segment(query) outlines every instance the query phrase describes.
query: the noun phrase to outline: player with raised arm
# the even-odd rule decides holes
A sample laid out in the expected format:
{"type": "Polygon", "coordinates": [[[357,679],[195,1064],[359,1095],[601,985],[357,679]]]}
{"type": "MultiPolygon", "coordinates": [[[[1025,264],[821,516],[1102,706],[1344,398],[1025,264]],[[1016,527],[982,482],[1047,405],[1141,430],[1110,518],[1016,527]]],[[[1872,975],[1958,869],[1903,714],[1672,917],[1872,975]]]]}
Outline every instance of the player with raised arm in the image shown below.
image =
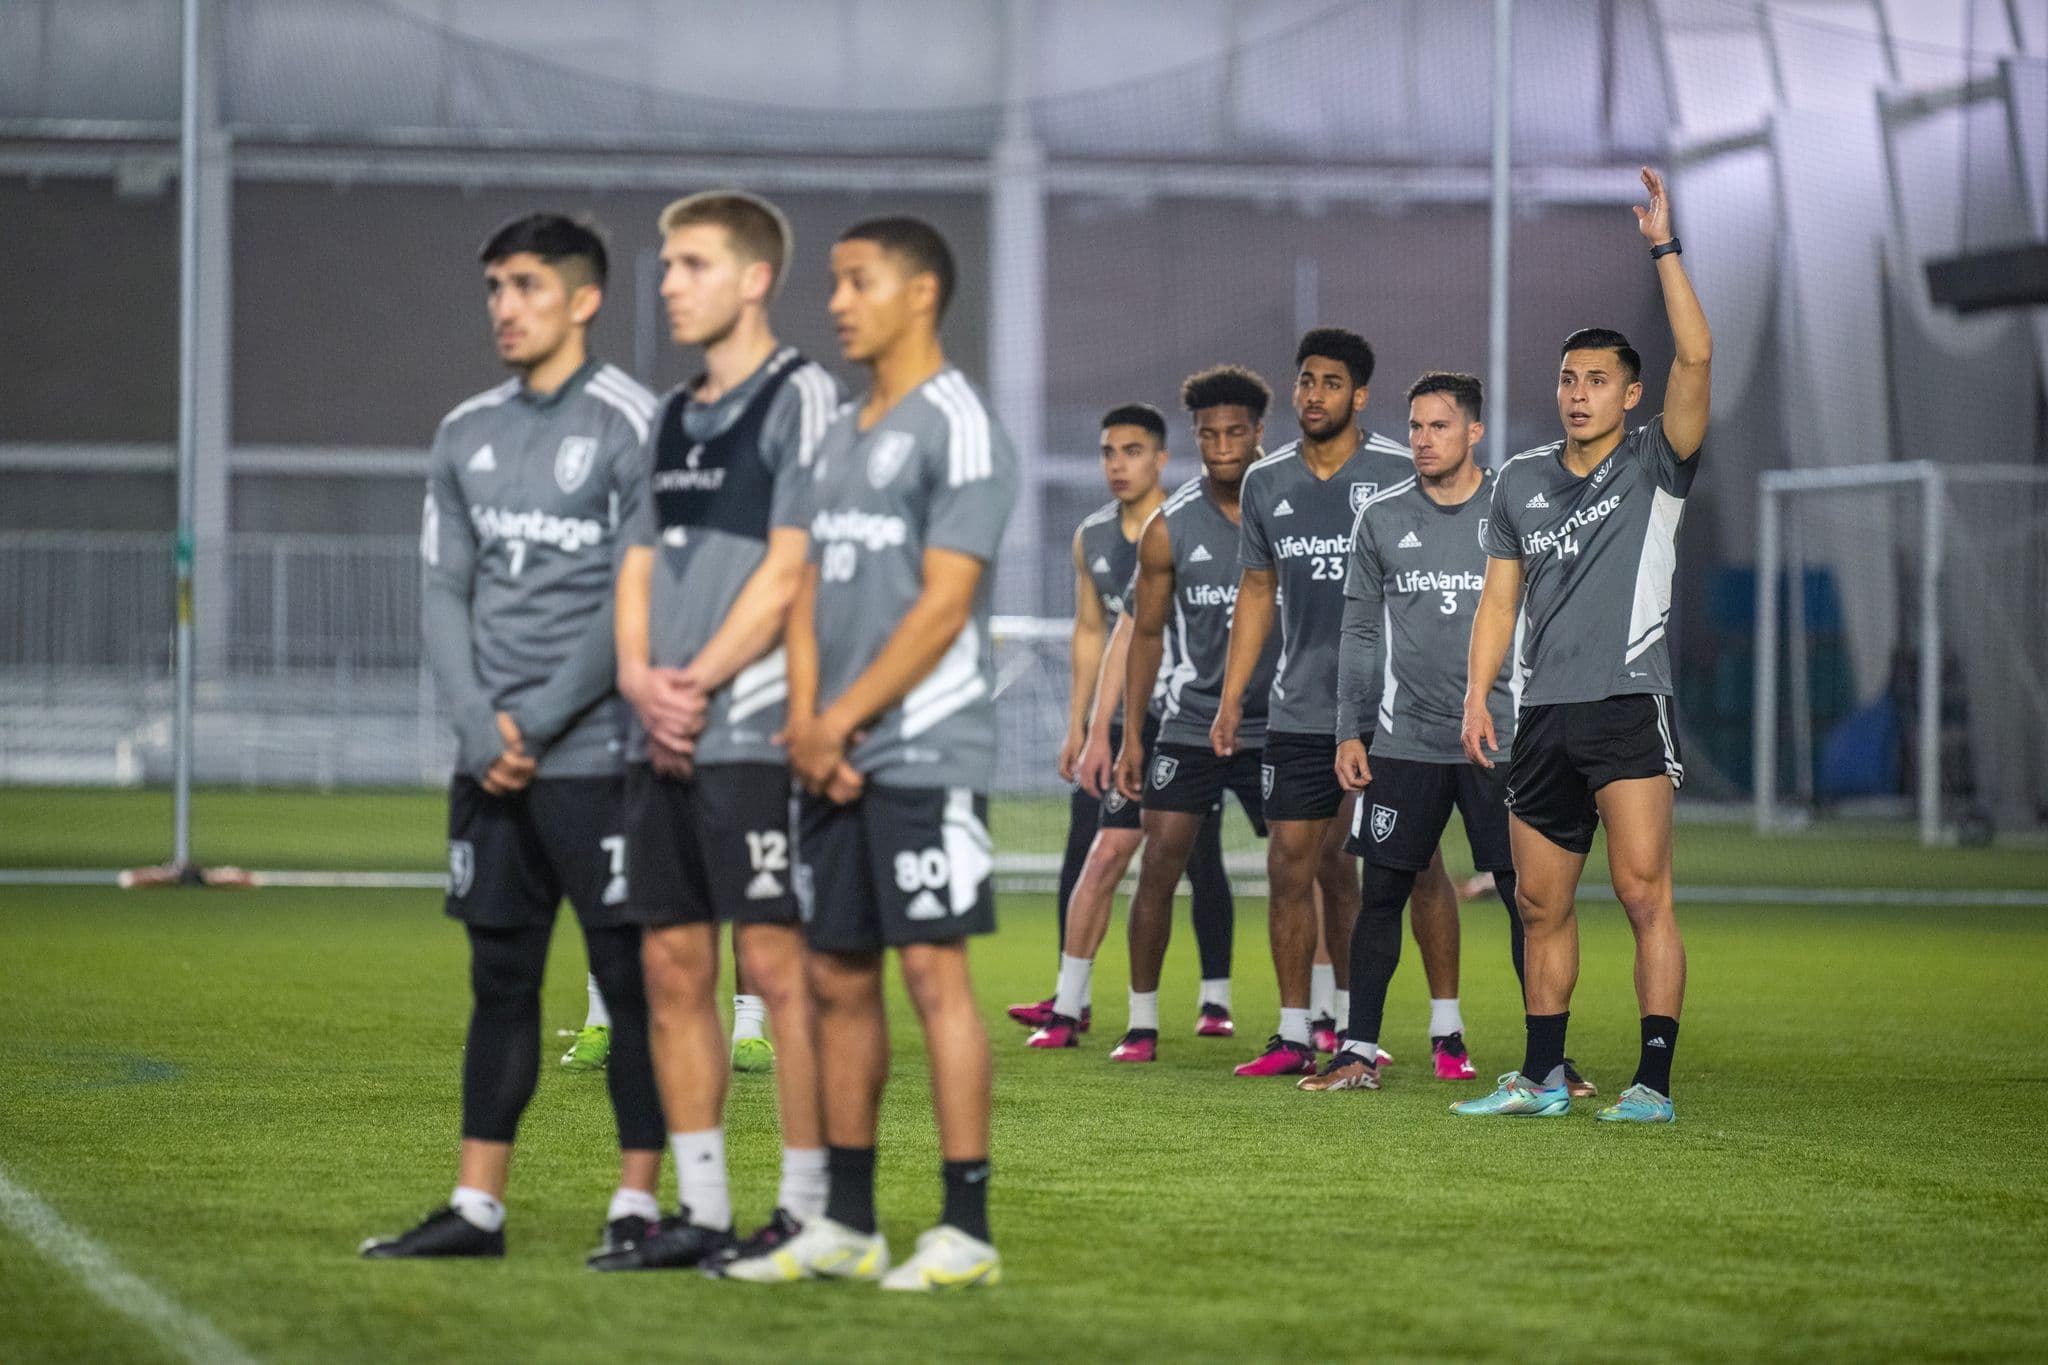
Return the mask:
{"type": "MultiPolygon", "coordinates": [[[[1261,1055],[1236,1069],[1241,1076],[1313,1074],[1318,1043],[1334,1051],[1338,1041],[1312,1010],[1320,890],[1322,938],[1346,978],[1333,995],[1336,1013],[1347,1013],[1350,937],[1360,895],[1356,869],[1344,846],[1346,793],[1335,772],[1336,662],[1351,525],[1367,496],[1414,476],[1407,448],[1362,430],[1358,420],[1368,401],[1374,358],[1370,346],[1354,331],[1324,327],[1306,332],[1297,348],[1293,404],[1303,437],[1253,466],[1244,479],[1239,588],[1225,676],[1210,738],[1216,754],[1229,756],[1242,744],[1241,717],[1257,700],[1256,662],[1277,639],[1280,658],[1271,680],[1262,777],[1268,826],[1269,934],[1281,1004],[1279,1029],[1261,1055]]],[[[1446,1035],[1463,1027],[1455,1018],[1456,901],[1439,861],[1422,887],[1414,919],[1432,986],[1433,1014],[1444,1013],[1446,1035]],[[1449,980],[1448,1013],[1438,1010],[1438,984],[1449,980]]]]}
{"type": "Polygon", "coordinates": [[[705,372],[664,399],[654,429],[652,467],[626,500],[617,603],[618,678],[635,714],[625,781],[632,919],[646,928],[643,950],[655,1065],[680,1187],[680,1209],[653,1232],[592,1260],[598,1270],[673,1268],[771,1249],[823,1212],[826,1171],[802,933],[791,883],[788,768],[774,737],[782,728],[786,677],[783,627],[807,558],[807,490],[813,449],[836,413],[837,384],[773,334],[767,310],[791,254],[791,234],[782,212],[763,199],[736,191],[708,191],[677,201],[662,211],[663,296],[674,341],[703,349],[705,372]],[[731,923],[735,950],[767,1008],[781,1060],[776,1072],[784,1150],[778,1204],[764,1228],[736,1243],[724,1150],[725,1043],[716,1001],[720,921],[731,923]]]}
{"type": "MultiPolygon", "coordinates": [[[[1220,756],[1207,743],[1223,675],[1231,619],[1238,593],[1234,564],[1240,483],[1258,455],[1270,390],[1260,376],[1237,366],[1219,366],[1189,377],[1181,398],[1193,424],[1204,472],[1171,494],[1142,531],[1129,611],[1132,621],[1124,678],[1124,740],[1117,759],[1116,786],[1127,800],[1141,802],[1144,850],[1128,913],[1131,982],[1129,1029],[1111,1053],[1112,1061],[1142,1063],[1157,1060],[1159,979],[1171,933],[1173,896],[1202,825],[1230,790],[1263,836],[1256,743],[1263,737],[1263,705],[1251,707],[1244,722],[1244,747],[1234,755],[1220,756]],[[1174,642],[1157,742],[1148,752],[1142,738],[1170,629],[1174,642]]],[[[1271,648],[1258,662],[1258,681],[1269,679],[1277,651],[1271,648]]]]}
{"type": "MultiPolygon", "coordinates": [[[[1027,1043],[1036,1049],[1074,1047],[1086,1027],[1093,963],[1109,924],[1115,893],[1142,839],[1139,806],[1106,781],[1113,756],[1122,747],[1122,705],[1128,632],[1122,628],[1123,598],[1136,567],[1138,536],[1166,495],[1158,483],[1167,461],[1166,418],[1148,404],[1129,404],[1111,410],[1102,420],[1101,446],[1105,475],[1115,499],[1082,521],[1073,542],[1076,577],[1075,692],[1068,737],[1061,750],[1061,775],[1100,800],[1099,830],[1092,841],[1064,923],[1061,967],[1055,997],[1027,1043]],[[1117,622],[1115,650],[1105,649],[1103,638],[1110,622],[1117,622]]],[[[1234,903],[1221,857],[1220,808],[1205,818],[1189,863],[1194,921],[1202,959],[1202,992],[1196,1026],[1198,1036],[1230,1036],[1229,982],[1234,903]]],[[[1170,652],[1161,668],[1145,718],[1143,741],[1147,752],[1156,744],[1159,718],[1173,664],[1170,652]]],[[[1010,1016],[1025,1022],[1025,1007],[1011,1007],[1010,1016]]]]}
{"type": "Polygon", "coordinates": [[[638,927],[625,919],[628,885],[620,780],[622,709],[614,689],[612,579],[619,503],[641,478],[654,399],[626,374],[589,356],[586,331],[603,303],[605,245],[588,225],[541,213],[503,225],[480,250],[498,356],[516,377],[453,408],[433,441],[421,539],[423,646],[459,743],[449,805],[450,872],[445,911],[467,926],[473,1007],[462,1067],[462,1136],[457,1184],[449,1203],[406,1234],[364,1243],[368,1258],[501,1256],[507,1176],[518,1123],[536,1085],[540,1056],[540,992],[553,921],[565,892],[576,912],[612,1023],[607,1082],[621,1145],[621,1177],[606,1218],[605,1243],[639,1236],[654,1218],[663,1124],[650,1065],[638,927]]]}
{"type": "Polygon", "coordinates": [[[1607,823],[1609,876],[1633,932],[1642,1050],[1633,1081],[1599,1119],[1664,1124],[1674,1120],[1670,1079],[1687,967],[1672,894],[1673,801],[1683,773],[1670,704],[1674,682],[1666,637],[1680,520],[1695,475],[1710,413],[1711,337],[1707,320],[1682,265],[1664,181],[1645,167],[1649,203],[1634,210],[1659,280],[1675,350],[1661,415],[1630,431],[1624,421],[1642,398],[1639,355],[1619,332],[1591,327],[1571,334],[1563,345],[1556,396],[1565,438],[1510,460],[1498,475],[1482,539],[1490,560],[1469,649],[1462,741],[1471,761],[1491,767],[1500,742],[1485,698],[1511,644],[1518,609],[1525,620],[1521,660],[1527,678],[1506,781],[1517,900],[1526,932],[1526,1053],[1521,1069],[1503,1075],[1493,1094],[1452,1107],[1462,1114],[1553,1116],[1566,1114],[1571,1096],[1563,1061],[1569,1006],[1579,967],[1575,893],[1599,822],[1607,823]]]}
{"type": "Polygon", "coordinates": [[[789,622],[789,762],[804,790],[798,814],[797,883],[808,933],[829,1167],[827,1211],[777,1249],[727,1265],[729,1277],[771,1283],[822,1276],[881,1281],[885,1289],[918,1290],[997,1283],[1002,1267],[987,1224],[992,1058],[972,989],[966,940],[994,930],[993,851],[985,820],[995,764],[994,670],[990,623],[993,563],[1014,498],[1017,459],[980,393],[945,357],[937,330],[956,277],[945,239],[922,220],[890,216],[850,227],[833,247],[831,309],[844,355],[870,370],[871,389],[830,427],[814,459],[810,557],[789,622]],[[883,951],[894,948],[929,1051],[944,1187],[941,1223],[920,1237],[916,1254],[892,1271],[873,1205],[877,1126],[890,1055],[882,992],[883,951]]]}
{"type": "MultiPolygon", "coordinates": [[[[1400,913],[1418,873],[1428,866],[1454,807],[1461,813],[1477,867],[1494,874],[1509,913],[1514,962],[1522,961],[1503,793],[1497,774],[1467,762],[1461,746],[1464,649],[1483,582],[1485,558],[1478,536],[1490,477],[1472,458],[1483,433],[1481,384],[1471,375],[1438,372],[1423,375],[1408,391],[1413,475],[1366,498],[1351,532],[1338,667],[1336,771],[1346,790],[1358,793],[1348,846],[1364,862],[1361,908],[1352,936],[1350,1013],[1344,1041],[1320,1074],[1300,1080],[1301,1090],[1379,1089],[1378,1058],[1386,994],[1400,956],[1400,913]]],[[[1431,1038],[1439,1078],[1468,1080],[1473,1073],[1460,1030],[1431,1038]]],[[[1513,733],[1512,666],[1502,667],[1488,702],[1501,734],[1513,733]]]]}

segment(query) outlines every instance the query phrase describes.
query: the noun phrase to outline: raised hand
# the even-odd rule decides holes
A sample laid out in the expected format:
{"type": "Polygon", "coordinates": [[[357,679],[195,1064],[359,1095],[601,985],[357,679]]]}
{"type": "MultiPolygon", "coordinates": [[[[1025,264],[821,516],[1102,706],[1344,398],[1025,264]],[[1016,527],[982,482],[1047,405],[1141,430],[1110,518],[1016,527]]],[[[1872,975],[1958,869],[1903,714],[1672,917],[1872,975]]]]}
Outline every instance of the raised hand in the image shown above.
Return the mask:
{"type": "Polygon", "coordinates": [[[1632,206],[1641,233],[1652,246],[1660,245],[1673,237],[1669,200],[1662,177],[1655,170],[1643,166],[1639,175],[1649,195],[1648,206],[1638,205],[1632,206]]]}

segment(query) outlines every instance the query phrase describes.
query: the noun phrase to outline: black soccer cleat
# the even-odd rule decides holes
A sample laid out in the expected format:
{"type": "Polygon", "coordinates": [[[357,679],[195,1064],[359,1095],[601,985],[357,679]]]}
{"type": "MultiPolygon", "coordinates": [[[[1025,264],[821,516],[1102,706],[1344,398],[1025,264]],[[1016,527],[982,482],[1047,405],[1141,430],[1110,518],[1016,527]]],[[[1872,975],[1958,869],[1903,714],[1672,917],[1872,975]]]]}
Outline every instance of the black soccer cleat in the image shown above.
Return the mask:
{"type": "Polygon", "coordinates": [[[627,1215],[609,1221],[601,1231],[601,1245],[586,1258],[593,1260],[597,1257],[634,1251],[660,1226],[657,1222],[637,1215],[627,1215]]]}
{"type": "Polygon", "coordinates": [[[724,1267],[735,1261],[767,1255],[794,1238],[803,1225],[784,1208],[777,1207],[769,1221],[750,1235],[704,1261],[703,1266],[706,1274],[721,1275],[724,1267]]]}
{"type": "Polygon", "coordinates": [[[614,1250],[602,1249],[588,1257],[587,1268],[599,1271],[620,1271],[695,1268],[737,1244],[731,1229],[718,1230],[701,1227],[690,1222],[687,1208],[679,1208],[675,1217],[650,1226],[645,1235],[631,1245],[614,1250]]]}
{"type": "Polygon", "coordinates": [[[471,1223],[452,1207],[444,1206],[429,1215],[415,1228],[399,1236],[367,1239],[359,1248],[361,1256],[371,1259],[472,1257],[476,1258],[503,1257],[505,1248],[504,1230],[486,1231],[471,1223]]]}

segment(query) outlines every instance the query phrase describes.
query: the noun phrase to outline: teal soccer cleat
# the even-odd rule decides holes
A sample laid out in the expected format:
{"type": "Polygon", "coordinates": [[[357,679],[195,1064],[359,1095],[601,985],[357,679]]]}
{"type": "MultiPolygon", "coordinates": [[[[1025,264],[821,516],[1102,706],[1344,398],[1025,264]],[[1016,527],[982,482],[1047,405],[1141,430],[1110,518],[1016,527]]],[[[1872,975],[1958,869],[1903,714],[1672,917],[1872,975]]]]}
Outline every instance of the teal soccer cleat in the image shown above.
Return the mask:
{"type": "Polygon", "coordinates": [[[1671,1100],[1645,1085],[1633,1084],[1623,1091],[1616,1102],[1600,1110],[1596,1116],[1600,1121],[1634,1123],[1667,1124],[1675,1123],[1675,1111],[1671,1100]]]}
{"type": "Polygon", "coordinates": [[[1481,1098],[1454,1103],[1450,1107],[1452,1113],[1471,1116],[1508,1116],[1559,1117],[1568,1113],[1570,1104],[1569,1088],[1563,1084],[1550,1088],[1536,1087],[1517,1071],[1499,1076],[1496,1091],[1481,1098]]]}

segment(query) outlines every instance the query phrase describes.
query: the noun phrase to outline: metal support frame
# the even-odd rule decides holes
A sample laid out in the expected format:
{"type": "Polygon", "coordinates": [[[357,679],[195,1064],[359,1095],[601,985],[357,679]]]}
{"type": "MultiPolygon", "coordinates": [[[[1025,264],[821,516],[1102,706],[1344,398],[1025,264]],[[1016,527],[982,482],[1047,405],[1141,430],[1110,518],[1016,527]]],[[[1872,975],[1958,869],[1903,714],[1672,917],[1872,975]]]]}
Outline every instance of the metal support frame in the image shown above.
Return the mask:
{"type": "Polygon", "coordinates": [[[1510,260],[1512,197],[1511,169],[1513,0],[1495,0],[1492,108],[1492,170],[1490,204],[1488,366],[1486,396],[1493,423],[1487,435],[1489,465],[1498,470],[1508,461],[1508,431],[1510,260]]]}

